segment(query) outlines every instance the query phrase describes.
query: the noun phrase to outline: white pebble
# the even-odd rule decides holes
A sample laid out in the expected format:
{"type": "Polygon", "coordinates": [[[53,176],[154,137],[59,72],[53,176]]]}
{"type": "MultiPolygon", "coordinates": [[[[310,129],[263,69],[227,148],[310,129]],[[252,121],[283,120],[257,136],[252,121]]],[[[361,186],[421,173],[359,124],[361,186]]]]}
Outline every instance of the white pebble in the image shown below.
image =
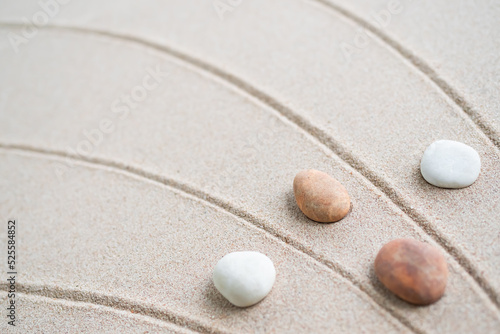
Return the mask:
{"type": "Polygon", "coordinates": [[[439,140],[431,144],[424,152],[421,162],[421,174],[427,182],[438,187],[445,188],[461,188],[469,186],[474,183],[479,175],[481,167],[481,163],[479,155],[473,148],[460,142],[448,140],[439,140]]]}
{"type": "Polygon", "coordinates": [[[267,296],[271,290],[275,281],[276,273],[273,263],[267,256],[261,253],[252,251],[244,251],[240,252],[234,252],[226,255],[216,264],[213,274],[213,282],[218,291],[229,301],[233,304],[239,307],[247,307],[257,303],[267,296]]]}

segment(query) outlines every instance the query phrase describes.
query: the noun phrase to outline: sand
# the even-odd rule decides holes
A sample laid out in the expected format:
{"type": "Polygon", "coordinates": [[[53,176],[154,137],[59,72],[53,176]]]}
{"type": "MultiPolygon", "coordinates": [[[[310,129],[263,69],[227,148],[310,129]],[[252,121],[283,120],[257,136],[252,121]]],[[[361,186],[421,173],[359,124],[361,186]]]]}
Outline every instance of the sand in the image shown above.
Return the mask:
{"type": "MultiPolygon", "coordinates": [[[[127,332],[124,326],[135,326],[135,331],[256,332],[341,332],[494,333],[500,326],[500,152],[498,146],[498,66],[499,43],[484,36],[482,26],[473,24],[478,17],[496,33],[494,19],[498,17],[498,5],[488,10],[463,4],[452,7],[441,2],[410,3],[383,29],[373,29],[369,11],[383,9],[386,3],[295,1],[244,1],[221,19],[211,2],[171,1],[125,1],[117,4],[76,0],[62,6],[43,28],[14,50],[7,37],[0,40],[0,123],[1,217],[19,220],[19,323],[26,332],[36,332],[38,326],[58,326],[60,332],[96,331],[88,325],[89,317],[98,318],[113,332],[127,332]],[[436,245],[446,254],[451,276],[443,299],[428,307],[413,307],[390,294],[375,278],[372,264],[380,247],[390,240],[409,236],[436,245]],[[213,267],[225,253],[241,250],[257,250],[272,258],[278,274],[273,290],[261,303],[246,309],[235,308],[218,293],[210,280],[213,267]],[[455,190],[438,189],[425,182],[419,172],[420,157],[427,146],[437,139],[460,140],[478,151],[482,160],[482,173],[471,187],[455,190]],[[354,209],[338,224],[317,224],[307,219],[296,206],[291,185],[297,171],[310,168],[323,170],[347,187],[354,209]],[[371,29],[365,47],[355,47],[362,22],[371,29]],[[346,57],[345,45],[354,45],[355,52],[346,57]]],[[[35,0],[0,5],[0,35],[23,34],[23,17],[31,18],[41,9],[35,0]]],[[[6,233],[1,233],[0,249],[6,249],[6,233]]]]}

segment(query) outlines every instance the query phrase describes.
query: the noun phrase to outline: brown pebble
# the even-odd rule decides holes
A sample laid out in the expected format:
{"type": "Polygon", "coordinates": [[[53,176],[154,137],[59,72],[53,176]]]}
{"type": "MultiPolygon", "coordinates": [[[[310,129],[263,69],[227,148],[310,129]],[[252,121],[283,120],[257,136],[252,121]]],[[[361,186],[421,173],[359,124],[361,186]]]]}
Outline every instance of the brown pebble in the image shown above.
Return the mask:
{"type": "Polygon", "coordinates": [[[379,252],[375,260],[375,272],[378,278],[386,288],[402,299],[413,304],[420,305],[427,305],[435,302],[441,298],[444,293],[447,282],[448,270],[446,261],[442,253],[437,247],[412,239],[396,239],[383,246],[379,252]]]}
{"type": "Polygon", "coordinates": [[[324,223],[335,222],[346,216],[350,208],[350,198],[347,191],[343,185],[331,176],[323,172],[315,170],[305,170],[300,172],[294,177],[293,188],[297,204],[302,212],[309,218],[315,221],[324,223]]]}

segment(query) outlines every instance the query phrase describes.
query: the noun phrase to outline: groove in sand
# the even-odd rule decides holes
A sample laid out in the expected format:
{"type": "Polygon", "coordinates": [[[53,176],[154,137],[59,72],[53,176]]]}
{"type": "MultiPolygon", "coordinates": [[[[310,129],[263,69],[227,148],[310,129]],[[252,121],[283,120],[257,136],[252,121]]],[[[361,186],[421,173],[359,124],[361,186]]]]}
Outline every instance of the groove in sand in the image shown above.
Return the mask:
{"type": "MultiPolygon", "coordinates": [[[[158,308],[153,305],[143,303],[120,297],[80,290],[59,288],[42,285],[31,285],[16,283],[16,290],[27,295],[41,296],[56,299],[77,302],[81,302],[110,308],[116,310],[126,311],[130,312],[134,310],[134,314],[152,318],[159,321],[185,328],[201,333],[221,333],[212,328],[206,326],[193,320],[166,310],[158,308]]],[[[8,291],[8,286],[4,283],[0,283],[0,290],[4,291],[8,291]]]]}
{"type": "Polygon", "coordinates": [[[403,58],[413,65],[415,69],[423,74],[431,81],[458,106],[465,116],[472,120],[472,122],[480,132],[484,133],[487,138],[500,150],[500,132],[489,122],[485,120],[484,116],[472,107],[459,92],[443,79],[429,64],[383,32],[368,21],[337,4],[335,4],[328,0],[308,0],[329,11],[332,11],[344,17],[367,30],[377,37],[384,45],[393,50],[403,58]]]}

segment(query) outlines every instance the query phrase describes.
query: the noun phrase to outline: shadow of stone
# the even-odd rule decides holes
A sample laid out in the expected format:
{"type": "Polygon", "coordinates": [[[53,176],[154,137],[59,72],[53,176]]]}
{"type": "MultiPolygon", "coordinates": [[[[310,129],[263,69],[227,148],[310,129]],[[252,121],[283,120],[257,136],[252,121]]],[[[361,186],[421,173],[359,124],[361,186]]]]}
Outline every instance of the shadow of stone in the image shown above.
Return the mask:
{"type": "Polygon", "coordinates": [[[239,314],[246,311],[251,310],[262,302],[261,301],[251,306],[247,307],[239,307],[235,306],[228,301],[217,289],[211,279],[206,282],[204,290],[204,302],[207,308],[212,315],[217,319],[221,319],[229,317],[239,314]]]}
{"type": "Polygon", "coordinates": [[[205,283],[204,296],[205,302],[209,309],[214,309],[223,310],[227,310],[238,309],[233,305],[218,291],[213,282],[211,278],[205,283]]]}

